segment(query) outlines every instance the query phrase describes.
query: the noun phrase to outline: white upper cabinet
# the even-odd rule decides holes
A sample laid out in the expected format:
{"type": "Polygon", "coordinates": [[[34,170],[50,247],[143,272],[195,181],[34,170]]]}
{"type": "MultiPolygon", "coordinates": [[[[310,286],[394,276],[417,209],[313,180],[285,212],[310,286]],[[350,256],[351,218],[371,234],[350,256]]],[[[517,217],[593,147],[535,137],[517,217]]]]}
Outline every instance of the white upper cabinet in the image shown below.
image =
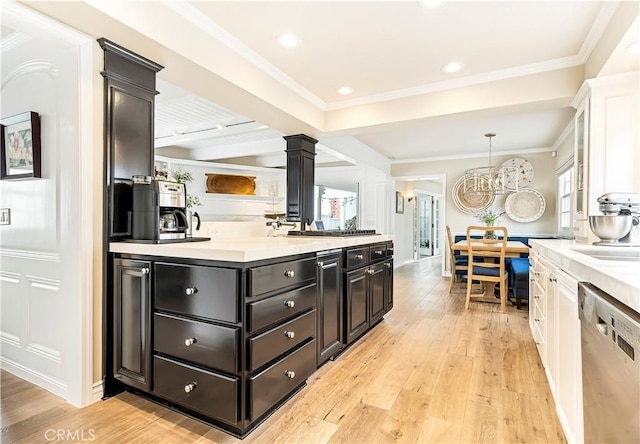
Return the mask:
{"type": "Polygon", "coordinates": [[[576,109],[576,135],[575,139],[576,195],[574,211],[574,221],[577,240],[590,240],[593,236],[588,228],[588,215],[601,215],[596,198],[608,192],[619,192],[640,193],[640,138],[639,134],[640,82],[640,72],[633,72],[586,80],[572,104],[576,109]]]}

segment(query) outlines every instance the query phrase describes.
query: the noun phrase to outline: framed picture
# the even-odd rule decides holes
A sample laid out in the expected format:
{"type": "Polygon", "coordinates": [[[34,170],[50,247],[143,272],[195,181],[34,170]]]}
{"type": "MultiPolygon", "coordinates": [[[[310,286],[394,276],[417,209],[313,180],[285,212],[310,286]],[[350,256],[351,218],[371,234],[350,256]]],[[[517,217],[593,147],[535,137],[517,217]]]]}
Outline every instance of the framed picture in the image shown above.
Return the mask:
{"type": "Polygon", "coordinates": [[[34,112],[27,112],[0,120],[1,140],[1,153],[0,157],[1,163],[0,179],[10,179],[37,178],[41,177],[41,153],[40,120],[38,113],[34,112]]]}
{"type": "Polygon", "coordinates": [[[399,192],[396,192],[396,213],[399,214],[403,214],[404,212],[404,199],[403,195],[399,192]]]}

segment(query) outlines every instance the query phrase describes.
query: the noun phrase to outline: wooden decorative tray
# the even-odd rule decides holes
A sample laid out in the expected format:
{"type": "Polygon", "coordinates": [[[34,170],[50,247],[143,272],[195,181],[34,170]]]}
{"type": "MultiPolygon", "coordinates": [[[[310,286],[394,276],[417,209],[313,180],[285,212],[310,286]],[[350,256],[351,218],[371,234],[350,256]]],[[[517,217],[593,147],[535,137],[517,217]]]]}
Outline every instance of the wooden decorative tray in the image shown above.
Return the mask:
{"type": "Polygon", "coordinates": [[[207,189],[207,193],[233,194],[250,195],[254,195],[256,186],[255,181],[255,176],[244,176],[207,173],[206,185],[207,189]]]}

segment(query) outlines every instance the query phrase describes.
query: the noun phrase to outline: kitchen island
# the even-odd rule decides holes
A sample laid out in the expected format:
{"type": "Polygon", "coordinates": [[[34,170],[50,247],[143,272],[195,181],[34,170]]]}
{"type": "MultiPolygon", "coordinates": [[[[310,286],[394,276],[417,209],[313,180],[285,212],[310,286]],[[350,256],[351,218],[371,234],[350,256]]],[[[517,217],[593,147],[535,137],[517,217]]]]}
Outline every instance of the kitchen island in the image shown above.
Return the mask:
{"type": "Polygon", "coordinates": [[[568,442],[573,443],[584,442],[581,331],[581,322],[579,315],[578,283],[587,281],[631,309],[640,312],[640,247],[611,247],[599,246],[567,240],[531,239],[532,249],[529,258],[531,263],[530,284],[529,324],[555,401],[557,413],[568,442]]]}
{"type": "Polygon", "coordinates": [[[306,379],[322,364],[338,355],[374,327],[393,306],[393,245],[391,236],[375,235],[338,238],[297,237],[214,237],[210,241],[163,244],[110,242],[109,281],[108,294],[113,295],[105,310],[105,331],[107,355],[105,394],[110,396],[124,390],[136,392],[237,436],[245,436],[306,384],[306,379]]]}

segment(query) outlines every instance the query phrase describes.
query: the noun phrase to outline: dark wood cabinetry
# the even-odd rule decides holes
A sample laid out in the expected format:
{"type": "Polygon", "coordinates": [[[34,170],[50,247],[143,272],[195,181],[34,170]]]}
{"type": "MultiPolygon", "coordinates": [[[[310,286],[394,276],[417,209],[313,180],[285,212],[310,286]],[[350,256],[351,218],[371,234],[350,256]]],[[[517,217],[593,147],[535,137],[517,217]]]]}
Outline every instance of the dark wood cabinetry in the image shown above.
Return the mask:
{"type": "Polygon", "coordinates": [[[105,118],[106,195],[105,204],[106,232],[107,239],[130,237],[131,233],[132,189],[132,175],[154,175],[153,158],[154,110],[156,75],[163,67],[106,39],[97,40],[104,51],[104,69],[101,73],[104,78],[105,118]]]}
{"type": "Polygon", "coordinates": [[[317,303],[318,321],[317,342],[318,366],[325,362],[341,350],[343,343],[343,314],[344,310],[343,303],[341,255],[341,250],[325,254],[318,254],[317,270],[318,296],[317,303]]]}
{"type": "Polygon", "coordinates": [[[147,391],[151,388],[151,290],[150,286],[151,278],[151,262],[145,261],[115,259],[113,264],[114,282],[113,304],[114,308],[113,318],[114,326],[113,330],[114,338],[113,374],[116,379],[128,385],[147,391]]]}
{"type": "Polygon", "coordinates": [[[346,344],[350,344],[376,324],[393,306],[393,272],[392,261],[393,247],[392,243],[381,243],[363,247],[352,248],[345,250],[345,283],[344,287],[345,303],[345,331],[344,340],[346,344]]]}
{"type": "Polygon", "coordinates": [[[303,224],[310,224],[314,219],[315,154],[315,146],[317,140],[302,134],[297,135],[285,136],[287,147],[286,151],[287,155],[287,220],[291,221],[300,222],[303,224]]]}
{"type": "Polygon", "coordinates": [[[116,383],[170,404],[173,408],[210,423],[237,436],[245,436],[302,387],[318,366],[339,353],[379,321],[392,304],[392,267],[386,243],[355,247],[351,250],[333,250],[246,263],[162,258],[128,254],[114,254],[111,266],[114,277],[112,296],[113,306],[113,378],[116,383]],[[342,268],[345,263],[352,263],[352,269],[342,268]]]}

